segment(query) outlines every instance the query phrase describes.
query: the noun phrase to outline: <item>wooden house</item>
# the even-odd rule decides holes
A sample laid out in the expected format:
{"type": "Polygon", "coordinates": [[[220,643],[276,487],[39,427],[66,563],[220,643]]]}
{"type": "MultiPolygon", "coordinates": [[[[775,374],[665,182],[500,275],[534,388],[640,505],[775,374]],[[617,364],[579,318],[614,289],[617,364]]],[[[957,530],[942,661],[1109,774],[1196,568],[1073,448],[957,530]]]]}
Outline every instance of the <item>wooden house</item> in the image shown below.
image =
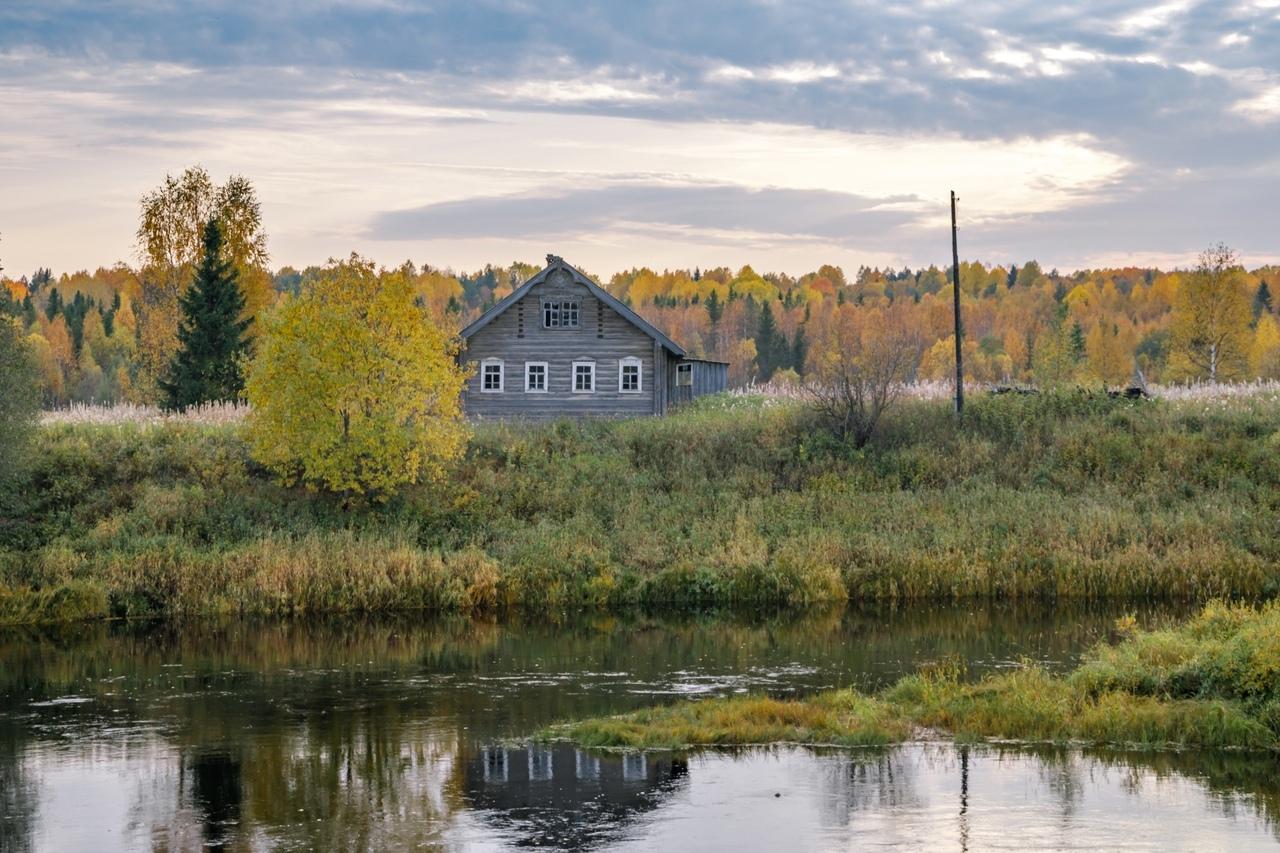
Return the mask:
{"type": "Polygon", "coordinates": [[[469,417],[538,419],[586,416],[619,417],[664,414],[674,405],[727,387],[727,363],[690,358],[683,348],[561,258],[549,254],[547,266],[461,331],[465,346],[461,359],[474,365],[475,371],[464,392],[463,405],[469,417]]]}

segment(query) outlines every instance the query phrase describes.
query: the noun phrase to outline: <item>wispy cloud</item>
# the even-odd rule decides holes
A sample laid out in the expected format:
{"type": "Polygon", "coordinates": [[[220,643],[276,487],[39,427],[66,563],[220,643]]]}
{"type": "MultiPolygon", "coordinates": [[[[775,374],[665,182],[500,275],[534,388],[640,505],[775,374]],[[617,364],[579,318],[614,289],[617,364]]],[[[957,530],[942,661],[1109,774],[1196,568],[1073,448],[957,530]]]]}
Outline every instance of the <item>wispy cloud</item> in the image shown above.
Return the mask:
{"type": "Polygon", "coordinates": [[[1062,266],[1128,244],[1136,252],[1191,255],[1206,239],[1258,240],[1261,201],[1280,191],[1274,136],[1280,121],[1280,8],[1271,0],[1046,4],[1031,0],[967,5],[942,28],[928,0],[883,7],[869,0],[742,4],[719,0],[587,5],[568,0],[432,3],[392,0],[167,3],[149,0],[12,0],[0,7],[0,111],[11,118],[0,141],[6,200],[0,219],[7,269],[104,263],[128,253],[137,196],[169,172],[199,160],[216,171],[249,173],[263,194],[276,260],[301,264],[355,248],[375,254],[441,251],[435,262],[463,265],[512,255],[511,244],[551,237],[596,253],[602,267],[683,259],[700,242],[764,266],[801,263],[799,250],[932,261],[947,188],[960,189],[970,250],[1022,256],[1033,251],[1062,266]],[[1208,196],[1198,206],[1216,211],[1211,224],[1164,194],[1170,182],[1208,196]]]}

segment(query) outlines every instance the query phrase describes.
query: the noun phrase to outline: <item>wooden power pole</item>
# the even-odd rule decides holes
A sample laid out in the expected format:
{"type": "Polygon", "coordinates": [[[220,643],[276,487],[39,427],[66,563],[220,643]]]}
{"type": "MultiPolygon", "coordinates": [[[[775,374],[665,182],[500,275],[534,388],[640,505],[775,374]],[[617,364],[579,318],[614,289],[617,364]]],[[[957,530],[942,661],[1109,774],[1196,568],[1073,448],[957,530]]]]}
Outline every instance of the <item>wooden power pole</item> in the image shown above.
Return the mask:
{"type": "Polygon", "coordinates": [[[955,409],[957,416],[961,416],[963,411],[963,382],[962,327],[960,305],[960,271],[958,253],[956,214],[957,196],[952,190],[950,194],[951,206],[951,220],[953,259],[953,290],[956,381],[955,392],[955,409]]]}

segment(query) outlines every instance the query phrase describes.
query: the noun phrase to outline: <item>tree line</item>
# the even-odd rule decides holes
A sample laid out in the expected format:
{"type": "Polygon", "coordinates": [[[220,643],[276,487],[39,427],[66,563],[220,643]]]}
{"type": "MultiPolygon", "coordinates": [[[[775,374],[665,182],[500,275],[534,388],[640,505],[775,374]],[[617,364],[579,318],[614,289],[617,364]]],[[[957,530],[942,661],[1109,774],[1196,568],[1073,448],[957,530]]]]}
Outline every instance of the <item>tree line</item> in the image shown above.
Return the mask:
{"type": "MultiPolygon", "coordinates": [[[[233,299],[240,336],[217,343],[239,364],[254,351],[259,331],[254,319],[265,309],[303,293],[329,274],[333,264],[270,271],[260,205],[250,180],[233,176],[220,185],[197,166],[166,180],[140,198],[136,263],[55,275],[47,267],[17,278],[0,276],[0,311],[16,321],[37,365],[43,404],[123,401],[181,406],[213,393],[230,394],[239,387],[232,371],[201,390],[192,370],[176,359],[213,333],[190,325],[196,306],[185,303],[208,253],[207,227],[217,223],[218,261],[235,281],[210,298],[233,299]]],[[[1280,275],[1276,266],[1245,270],[1228,248],[1215,246],[1195,269],[1167,271],[1136,267],[1046,273],[1035,260],[1008,264],[960,263],[966,373],[977,382],[1121,385],[1139,377],[1150,382],[1280,379],[1280,327],[1271,292],[1280,275]]],[[[802,381],[816,370],[815,355],[841,336],[836,326],[892,309],[904,329],[924,342],[910,378],[947,380],[953,372],[950,268],[884,269],[861,267],[850,277],[837,265],[825,265],[798,277],[746,267],[656,271],[641,267],[616,273],[601,284],[695,354],[730,362],[732,384],[802,381]]],[[[526,281],[539,268],[520,262],[465,272],[407,262],[377,274],[406,280],[416,302],[445,330],[455,331],[526,281]]]]}

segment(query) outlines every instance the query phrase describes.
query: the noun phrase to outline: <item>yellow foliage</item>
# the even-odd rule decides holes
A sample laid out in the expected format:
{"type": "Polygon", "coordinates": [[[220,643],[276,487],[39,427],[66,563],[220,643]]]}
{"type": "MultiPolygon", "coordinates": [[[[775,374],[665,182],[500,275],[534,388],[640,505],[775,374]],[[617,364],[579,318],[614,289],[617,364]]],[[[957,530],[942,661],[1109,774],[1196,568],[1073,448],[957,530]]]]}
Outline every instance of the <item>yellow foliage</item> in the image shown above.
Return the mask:
{"type": "Polygon", "coordinates": [[[16,302],[21,302],[28,294],[28,288],[23,282],[5,278],[0,278],[0,286],[3,286],[8,292],[11,299],[16,302]]]}
{"type": "Polygon", "coordinates": [[[423,271],[413,279],[414,291],[423,301],[431,313],[432,318],[438,322],[445,320],[450,298],[460,304],[464,296],[464,290],[457,278],[434,269],[429,269],[423,271]]]}
{"type": "Polygon", "coordinates": [[[750,338],[742,338],[733,345],[729,354],[729,379],[732,384],[739,385],[746,384],[755,377],[755,361],[758,354],[754,340],[750,338]]]}
{"type": "Polygon", "coordinates": [[[402,485],[443,476],[446,464],[461,455],[467,435],[459,398],[467,375],[457,364],[458,343],[430,320],[427,310],[416,303],[413,285],[403,273],[378,274],[372,263],[353,254],[349,260],[330,265],[306,292],[264,314],[261,343],[246,381],[246,394],[252,406],[248,429],[253,455],[289,484],[298,482],[336,492],[386,496],[402,485]]]}
{"type": "Polygon", "coordinates": [[[1109,322],[1103,322],[1096,325],[1089,333],[1086,339],[1086,350],[1089,377],[1108,386],[1120,385],[1128,381],[1132,376],[1134,371],[1133,350],[1134,346],[1132,335],[1109,322]]]}
{"type": "Polygon", "coordinates": [[[1220,246],[1202,253],[1199,267],[1182,281],[1176,296],[1171,327],[1171,372],[1176,378],[1224,381],[1242,377],[1246,371],[1251,342],[1250,327],[1252,319],[1251,297],[1246,289],[1243,271],[1238,267],[1234,253],[1220,246]]]}
{"type": "Polygon", "coordinates": [[[1251,372],[1253,376],[1265,379],[1280,379],[1280,326],[1273,315],[1264,312],[1259,318],[1255,331],[1250,353],[1251,372]]]}

